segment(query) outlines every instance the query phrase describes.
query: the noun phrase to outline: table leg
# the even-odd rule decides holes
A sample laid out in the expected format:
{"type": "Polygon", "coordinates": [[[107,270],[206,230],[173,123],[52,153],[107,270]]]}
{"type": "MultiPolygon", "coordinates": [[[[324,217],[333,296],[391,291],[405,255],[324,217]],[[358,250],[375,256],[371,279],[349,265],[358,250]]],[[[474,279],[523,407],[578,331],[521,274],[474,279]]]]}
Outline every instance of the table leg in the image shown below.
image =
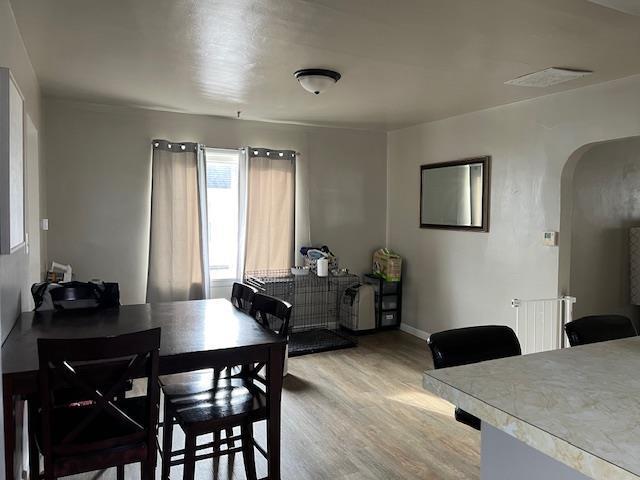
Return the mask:
{"type": "Polygon", "coordinates": [[[5,447],[5,478],[8,480],[15,479],[14,465],[15,465],[16,430],[15,407],[12,382],[3,378],[3,419],[5,447]]]}
{"type": "Polygon", "coordinates": [[[267,366],[268,402],[269,417],[267,421],[267,443],[268,465],[268,480],[280,480],[281,475],[280,471],[281,433],[281,400],[283,377],[284,344],[270,347],[269,362],[267,366]]]}

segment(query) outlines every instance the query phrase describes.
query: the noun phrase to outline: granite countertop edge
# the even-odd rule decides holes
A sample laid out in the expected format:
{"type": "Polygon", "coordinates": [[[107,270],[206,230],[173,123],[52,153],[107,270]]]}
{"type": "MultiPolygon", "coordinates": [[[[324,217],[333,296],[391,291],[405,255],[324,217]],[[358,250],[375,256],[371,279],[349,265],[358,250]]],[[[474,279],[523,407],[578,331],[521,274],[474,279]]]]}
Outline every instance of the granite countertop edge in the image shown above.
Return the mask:
{"type": "Polygon", "coordinates": [[[583,474],[596,479],[621,480],[639,480],[640,477],[606,460],[580,448],[540,428],[514,416],[477,398],[472,395],[457,388],[432,375],[436,371],[425,371],[423,377],[423,385],[424,389],[444,399],[479,418],[483,421],[516,438],[526,444],[583,474]]]}

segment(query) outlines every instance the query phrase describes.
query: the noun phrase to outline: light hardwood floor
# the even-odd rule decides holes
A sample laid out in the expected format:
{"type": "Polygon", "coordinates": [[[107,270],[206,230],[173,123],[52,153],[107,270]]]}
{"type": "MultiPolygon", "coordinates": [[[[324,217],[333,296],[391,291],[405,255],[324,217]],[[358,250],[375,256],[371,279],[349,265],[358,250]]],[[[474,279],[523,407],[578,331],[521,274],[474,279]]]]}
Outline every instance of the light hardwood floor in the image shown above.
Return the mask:
{"type": "MultiPolygon", "coordinates": [[[[432,366],[425,342],[402,332],[393,331],[360,337],[359,347],[290,359],[283,396],[282,449],[282,480],[372,480],[479,479],[479,433],[454,421],[452,406],[423,390],[421,386],[421,372],[432,366]]],[[[217,466],[208,461],[198,462],[197,479],[245,480],[242,458],[239,453],[234,459],[222,458],[217,466]]],[[[98,474],[80,477],[108,479],[116,477],[111,470],[98,474]]],[[[266,476],[266,463],[259,461],[261,455],[257,454],[259,476],[266,476]]],[[[127,478],[138,478],[138,467],[127,468],[127,478]]],[[[256,431],[259,441],[264,442],[264,427],[258,424],[256,431]]],[[[173,467],[172,479],[182,478],[181,467],[173,467]]]]}

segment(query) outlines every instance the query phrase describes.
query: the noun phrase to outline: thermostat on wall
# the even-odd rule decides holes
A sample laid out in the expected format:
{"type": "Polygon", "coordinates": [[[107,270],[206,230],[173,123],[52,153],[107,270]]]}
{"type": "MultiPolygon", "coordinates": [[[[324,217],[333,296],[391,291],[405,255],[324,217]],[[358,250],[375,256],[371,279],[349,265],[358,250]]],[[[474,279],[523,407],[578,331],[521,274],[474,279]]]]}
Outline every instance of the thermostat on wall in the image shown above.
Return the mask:
{"type": "Polygon", "coordinates": [[[558,232],[552,231],[548,231],[550,232],[544,232],[543,244],[546,246],[557,246],[558,244],[558,232]]]}

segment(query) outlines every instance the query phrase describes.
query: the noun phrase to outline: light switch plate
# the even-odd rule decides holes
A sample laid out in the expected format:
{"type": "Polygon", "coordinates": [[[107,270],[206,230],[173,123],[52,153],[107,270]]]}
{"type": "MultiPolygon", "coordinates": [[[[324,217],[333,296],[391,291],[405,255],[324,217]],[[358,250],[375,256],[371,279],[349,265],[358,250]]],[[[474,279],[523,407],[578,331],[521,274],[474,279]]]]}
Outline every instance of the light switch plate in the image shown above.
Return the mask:
{"type": "Polygon", "coordinates": [[[48,231],[49,227],[49,222],[47,218],[43,218],[45,219],[41,219],[41,229],[44,231],[48,231]]]}
{"type": "Polygon", "coordinates": [[[548,231],[550,232],[544,232],[543,243],[546,246],[557,246],[558,244],[558,232],[552,231],[548,231]]]}

